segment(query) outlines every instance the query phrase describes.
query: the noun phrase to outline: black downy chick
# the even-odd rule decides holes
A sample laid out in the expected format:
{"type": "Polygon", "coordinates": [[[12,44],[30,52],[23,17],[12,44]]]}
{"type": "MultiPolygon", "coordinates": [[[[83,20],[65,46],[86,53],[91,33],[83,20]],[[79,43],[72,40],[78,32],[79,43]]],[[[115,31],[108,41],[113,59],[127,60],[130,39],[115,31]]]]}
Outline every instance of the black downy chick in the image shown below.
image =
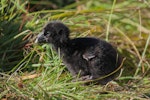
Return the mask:
{"type": "Polygon", "coordinates": [[[77,76],[81,77],[80,78],[80,80],[84,80],[86,81],[98,79],[94,82],[96,82],[96,84],[101,84],[103,85],[116,78],[120,70],[119,70],[115,73],[111,75],[106,77],[99,80],[99,78],[103,77],[111,73],[117,69],[121,64],[121,60],[118,56],[117,52],[116,51],[112,46],[112,45],[100,39],[90,37],[80,38],[70,39],[69,36],[70,31],[69,30],[67,26],[66,26],[62,23],[58,21],[51,21],[53,22],[49,22],[44,28],[42,32],[42,33],[39,34],[36,40],[36,42],[41,43],[48,43],[52,44],[53,48],[58,52],[58,50],[60,50],[60,54],[62,58],[63,62],[74,77],[77,76]]]}

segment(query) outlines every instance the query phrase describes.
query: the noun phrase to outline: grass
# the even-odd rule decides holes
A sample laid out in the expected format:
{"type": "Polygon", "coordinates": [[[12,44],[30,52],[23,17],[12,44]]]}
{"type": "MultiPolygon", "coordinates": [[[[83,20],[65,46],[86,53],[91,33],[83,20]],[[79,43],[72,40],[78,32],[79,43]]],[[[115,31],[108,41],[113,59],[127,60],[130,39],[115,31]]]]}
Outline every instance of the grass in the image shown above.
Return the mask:
{"type": "Polygon", "coordinates": [[[23,3],[21,0],[1,0],[0,3],[0,54],[0,98],[3,100],[35,100],[39,99],[44,100],[113,100],[125,100],[129,99],[136,100],[146,100],[150,99],[150,62],[150,50],[150,32],[149,28],[150,24],[149,7],[150,1],[141,1],[129,0],[121,1],[113,0],[115,1],[92,0],[83,0],[66,6],[60,9],[54,10],[45,10],[35,11],[29,12],[30,7],[25,7],[25,5],[28,5],[28,1],[23,3]],[[37,34],[42,30],[43,26],[50,20],[60,20],[66,24],[70,28],[71,32],[71,38],[89,36],[93,36],[108,40],[112,44],[116,47],[122,57],[127,59],[123,64],[123,68],[121,76],[116,80],[117,84],[111,85],[102,86],[98,85],[93,85],[85,86],[78,82],[72,82],[72,77],[66,69],[59,56],[52,50],[51,45],[39,45],[33,44],[37,34]]]}

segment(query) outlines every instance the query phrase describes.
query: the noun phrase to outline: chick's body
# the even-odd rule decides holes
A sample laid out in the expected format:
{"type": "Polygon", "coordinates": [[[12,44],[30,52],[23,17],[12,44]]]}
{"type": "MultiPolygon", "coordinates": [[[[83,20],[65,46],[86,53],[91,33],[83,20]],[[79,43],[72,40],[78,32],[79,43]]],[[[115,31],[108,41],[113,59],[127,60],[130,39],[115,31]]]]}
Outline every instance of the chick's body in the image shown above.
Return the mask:
{"type": "MultiPolygon", "coordinates": [[[[65,50],[67,50],[67,52],[62,52],[63,56],[63,61],[67,67],[70,72],[75,76],[79,74],[82,78],[82,76],[87,76],[88,74],[88,80],[92,80],[103,77],[104,76],[109,74],[115,70],[120,66],[120,59],[119,59],[116,51],[111,45],[104,41],[99,39],[93,38],[76,38],[72,40],[70,40],[69,45],[65,50]]],[[[105,84],[111,80],[116,76],[112,75],[109,77],[107,77],[103,79],[96,81],[101,84],[105,84]]]]}
{"type": "MultiPolygon", "coordinates": [[[[115,49],[110,44],[105,41],[95,38],[90,37],[80,38],[70,39],[69,36],[69,30],[65,25],[60,22],[50,22],[49,25],[48,23],[44,29],[44,32],[38,36],[37,41],[43,42],[47,42],[52,44],[56,51],[59,49],[60,49],[60,53],[64,63],[73,76],[77,76],[77,75],[85,80],[94,80],[109,74],[114,71],[120,66],[121,62],[120,58],[119,58],[117,53],[115,49]]],[[[107,77],[96,81],[97,83],[101,84],[105,84],[110,81],[114,79],[119,72],[118,70],[117,72],[107,77]]]]}

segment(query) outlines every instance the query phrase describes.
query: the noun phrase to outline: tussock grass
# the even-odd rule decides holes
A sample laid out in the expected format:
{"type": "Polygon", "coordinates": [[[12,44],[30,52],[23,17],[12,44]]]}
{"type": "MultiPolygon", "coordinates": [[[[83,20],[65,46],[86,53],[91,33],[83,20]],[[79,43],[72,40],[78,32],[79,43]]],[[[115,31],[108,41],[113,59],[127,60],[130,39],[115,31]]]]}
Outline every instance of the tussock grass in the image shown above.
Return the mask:
{"type": "Polygon", "coordinates": [[[24,2],[20,0],[0,0],[0,57],[0,99],[17,100],[29,100],[34,100],[38,99],[45,100],[109,100],[113,99],[116,100],[125,100],[129,99],[140,100],[145,100],[150,99],[150,62],[150,45],[150,30],[149,28],[150,24],[149,7],[150,1],[137,1],[131,0],[121,1],[113,0],[115,1],[93,0],[83,0],[66,6],[60,9],[54,10],[45,10],[35,11],[29,12],[30,8],[26,7],[28,5],[29,1],[24,2]],[[116,80],[117,84],[109,84],[105,86],[95,85],[84,86],[81,82],[72,82],[72,77],[66,69],[59,56],[52,50],[51,45],[47,44],[43,45],[36,45],[34,42],[36,36],[41,30],[46,23],[52,20],[60,20],[66,24],[71,30],[71,38],[89,36],[93,36],[105,39],[114,45],[118,50],[121,56],[126,59],[123,65],[122,75],[116,80]]]}

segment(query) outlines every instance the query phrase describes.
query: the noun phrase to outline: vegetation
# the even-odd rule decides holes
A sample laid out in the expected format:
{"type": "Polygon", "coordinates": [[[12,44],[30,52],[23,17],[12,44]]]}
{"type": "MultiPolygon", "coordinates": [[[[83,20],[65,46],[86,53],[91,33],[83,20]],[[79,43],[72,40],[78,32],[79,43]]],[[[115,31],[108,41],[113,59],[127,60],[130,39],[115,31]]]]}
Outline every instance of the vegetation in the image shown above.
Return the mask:
{"type": "Polygon", "coordinates": [[[32,0],[28,1],[20,0],[1,0],[0,3],[0,98],[3,100],[38,100],[36,99],[45,100],[114,100],[145,100],[150,99],[150,37],[150,32],[149,28],[150,24],[150,6],[150,2],[147,0],[78,0],[75,1],[73,0],[66,5],[61,1],[57,7],[57,2],[51,2],[52,0],[46,0],[41,3],[32,0]],[[53,20],[60,20],[66,24],[70,29],[72,38],[78,37],[93,36],[101,38],[106,40],[113,44],[117,49],[122,57],[126,59],[123,64],[123,69],[120,77],[116,80],[117,84],[109,84],[105,86],[96,85],[92,85],[85,86],[78,82],[72,82],[72,77],[63,64],[59,56],[52,50],[51,46],[47,45],[36,45],[34,42],[37,34],[41,31],[43,27],[47,22],[53,20]]]}

